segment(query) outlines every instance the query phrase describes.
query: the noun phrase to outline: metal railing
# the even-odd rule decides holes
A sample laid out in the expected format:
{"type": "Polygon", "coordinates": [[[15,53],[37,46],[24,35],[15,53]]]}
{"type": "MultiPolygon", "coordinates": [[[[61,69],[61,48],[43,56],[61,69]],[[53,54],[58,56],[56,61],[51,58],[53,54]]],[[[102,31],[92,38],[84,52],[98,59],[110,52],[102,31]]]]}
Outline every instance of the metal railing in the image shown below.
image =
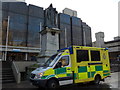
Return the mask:
{"type": "MultiPolygon", "coordinates": [[[[18,49],[22,51],[27,51],[28,52],[32,50],[32,51],[36,52],[40,52],[41,48],[28,47],[24,47],[16,46],[7,46],[8,50],[7,48],[7,51],[13,51],[14,49],[18,49]]],[[[6,46],[4,45],[0,45],[0,51],[5,51],[6,46]]]]}

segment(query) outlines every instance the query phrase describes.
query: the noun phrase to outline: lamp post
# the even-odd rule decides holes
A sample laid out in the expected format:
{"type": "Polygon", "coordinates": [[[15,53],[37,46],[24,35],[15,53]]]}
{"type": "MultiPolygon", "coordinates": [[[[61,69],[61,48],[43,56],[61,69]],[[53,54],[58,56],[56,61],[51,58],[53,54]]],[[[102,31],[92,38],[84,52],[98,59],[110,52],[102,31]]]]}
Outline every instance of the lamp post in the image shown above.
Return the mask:
{"type": "Polygon", "coordinates": [[[8,16],[8,20],[7,29],[6,42],[5,55],[5,62],[7,58],[7,52],[8,46],[8,42],[9,30],[9,26],[10,16],[8,16]]]}

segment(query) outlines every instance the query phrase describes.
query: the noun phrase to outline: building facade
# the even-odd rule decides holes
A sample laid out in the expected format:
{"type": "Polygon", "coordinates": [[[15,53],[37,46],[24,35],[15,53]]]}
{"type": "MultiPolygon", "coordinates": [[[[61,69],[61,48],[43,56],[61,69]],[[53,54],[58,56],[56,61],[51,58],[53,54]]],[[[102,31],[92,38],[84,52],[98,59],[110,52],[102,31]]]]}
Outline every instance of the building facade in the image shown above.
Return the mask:
{"type": "Polygon", "coordinates": [[[67,14],[63,13],[58,13],[55,8],[51,5],[47,8],[49,8],[52,10],[46,13],[47,9],[44,10],[42,7],[40,7],[33,5],[28,5],[24,2],[1,2],[2,6],[1,4],[2,7],[0,11],[2,15],[1,20],[1,24],[0,24],[2,27],[0,30],[1,34],[2,32],[0,39],[1,37],[0,49],[1,51],[0,56],[1,60],[5,60],[5,57],[7,57],[6,60],[30,60],[36,60],[36,58],[35,57],[40,53],[42,44],[40,42],[41,38],[40,37],[40,31],[45,29],[46,27],[46,25],[50,27],[51,27],[50,24],[52,25],[54,24],[48,23],[46,23],[46,21],[49,22],[49,20],[53,21],[55,19],[57,24],[55,25],[60,29],[59,40],[59,49],[73,45],[92,46],[91,29],[86,23],[82,22],[81,18],[79,18],[76,16],[71,16],[67,14]],[[52,11],[56,10],[55,11],[56,18],[52,18],[53,19],[46,18],[46,14],[48,18],[50,14],[52,17],[54,14],[52,11]]]}
{"type": "Polygon", "coordinates": [[[113,40],[106,42],[105,41],[105,45],[108,49],[109,47],[109,52],[110,60],[114,62],[115,61],[120,61],[120,37],[118,36],[119,37],[115,37],[114,40],[113,40]]]}
{"type": "Polygon", "coordinates": [[[99,32],[95,34],[96,36],[96,40],[97,41],[93,42],[93,47],[107,48],[108,48],[109,52],[109,55],[110,61],[114,63],[114,62],[119,61],[120,61],[120,36],[114,37],[114,40],[109,41],[105,42],[104,39],[104,32],[99,32]]]}

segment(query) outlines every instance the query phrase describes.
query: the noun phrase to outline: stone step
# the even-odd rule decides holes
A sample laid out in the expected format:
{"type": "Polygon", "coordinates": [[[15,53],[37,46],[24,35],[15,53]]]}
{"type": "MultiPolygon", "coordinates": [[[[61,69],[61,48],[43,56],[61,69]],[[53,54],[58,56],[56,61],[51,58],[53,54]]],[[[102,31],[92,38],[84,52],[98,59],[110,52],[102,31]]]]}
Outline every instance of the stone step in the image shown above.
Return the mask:
{"type": "Polygon", "coordinates": [[[7,73],[12,73],[12,71],[3,71],[2,74],[7,73]]]}
{"type": "Polygon", "coordinates": [[[2,71],[2,74],[6,73],[4,74],[8,73],[12,73],[12,69],[10,68],[5,68],[7,69],[2,69],[4,70],[0,71],[0,74],[2,71]]]}
{"type": "Polygon", "coordinates": [[[16,81],[14,80],[2,80],[3,85],[5,83],[12,83],[16,81]]]}
{"type": "Polygon", "coordinates": [[[8,71],[0,73],[3,75],[8,74],[13,74],[13,72],[11,71],[8,71]]]}
{"type": "Polygon", "coordinates": [[[14,76],[10,74],[6,74],[4,75],[0,75],[0,77],[10,77],[14,76]]]}
{"type": "Polygon", "coordinates": [[[2,70],[2,72],[11,72],[13,70],[2,70]]]}
{"type": "Polygon", "coordinates": [[[15,77],[12,75],[4,75],[3,77],[3,74],[1,78],[11,77],[15,77]]]}
{"type": "Polygon", "coordinates": [[[2,83],[10,83],[15,82],[15,81],[12,69],[10,63],[6,62],[3,62],[2,65],[2,71],[0,71],[0,72],[2,75],[0,75],[1,76],[0,79],[1,81],[2,79],[2,83]]]}
{"type": "Polygon", "coordinates": [[[3,77],[1,78],[0,79],[3,80],[14,80],[14,77],[3,77]]]}
{"type": "Polygon", "coordinates": [[[1,70],[0,73],[5,72],[11,72],[13,70],[11,69],[7,70],[1,70]]]}

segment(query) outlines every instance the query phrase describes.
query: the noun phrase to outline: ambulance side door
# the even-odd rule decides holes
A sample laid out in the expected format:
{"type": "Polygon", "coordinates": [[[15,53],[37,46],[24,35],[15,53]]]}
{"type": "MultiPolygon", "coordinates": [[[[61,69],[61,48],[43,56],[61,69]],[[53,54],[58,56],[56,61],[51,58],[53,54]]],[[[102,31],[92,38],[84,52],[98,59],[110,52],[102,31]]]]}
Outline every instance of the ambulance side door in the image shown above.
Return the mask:
{"type": "Polygon", "coordinates": [[[57,63],[54,69],[55,74],[58,78],[60,86],[61,85],[74,83],[73,82],[68,80],[72,80],[72,74],[71,67],[70,56],[69,55],[65,55],[61,57],[57,63]],[[62,66],[59,65],[60,63],[61,65],[62,66]],[[67,81],[69,82],[66,82],[67,81]],[[65,82],[65,83],[64,84],[64,82],[65,82]]]}
{"type": "Polygon", "coordinates": [[[76,68],[77,66],[76,71],[76,76],[75,83],[84,82],[88,80],[89,77],[90,79],[90,68],[88,67],[89,59],[90,58],[89,55],[89,50],[84,50],[86,49],[83,50],[80,49],[76,50],[76,66],[77,64],[76,68]]]}

